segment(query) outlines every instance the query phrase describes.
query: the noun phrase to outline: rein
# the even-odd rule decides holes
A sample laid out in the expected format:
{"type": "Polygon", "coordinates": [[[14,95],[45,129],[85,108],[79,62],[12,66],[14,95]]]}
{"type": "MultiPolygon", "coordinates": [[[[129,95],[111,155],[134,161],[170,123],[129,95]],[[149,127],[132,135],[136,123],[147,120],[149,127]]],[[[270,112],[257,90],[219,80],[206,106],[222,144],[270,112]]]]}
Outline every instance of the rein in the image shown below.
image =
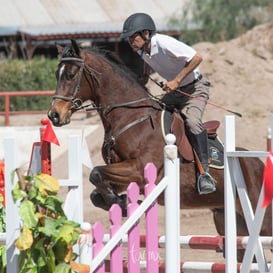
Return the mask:
{"type": "Polygon", "coordinates": [[[60,62],[75,62],[79,63],[80,68],[79,75],[77,79],[77,81],[72,97],[68,97],[60,95],[54,95],[53,94],[52,99],[60,99],[65,101],[70,102],[73,104],[71,108],[71,109],[78,110],[84,110],[88,111],[93,110],[106,111],[104,110],[110,111],[113,109],[133,105],[133,104],[149,100],[152,100],[157,102],[162,105],[164,105],[164,103],[163,103],[149,92],[147,92],[147,93],[149,97],[136,100],[128,102],[109,105],[103,106],[97,106],[93,103],[92,103],[88,105],[83,105],[83,101],[79,98],[77,98],[77,94],[78,94],[80,88],[80,84],[84,70],[85,71],[93,78],[94,78],[94,74],[98,74],[101,75],[102,73],[87,65],[86,64],[84,59],[73,57],[63,57],[65,58],[61,58],[60,62]]]}
{"type": "MultiPolygon", "coordinates": [[[[58,99],[73,103],[72,104],[71,110],[95,110],[101,111],[105,117],[111,110],[118,108],[125,107],[133,107],[137,108],[144,107],[140,105],[135,106],[131,106],[135,104],[146,101],[156,101],[159,105],[164,106],[165,104],[161,102],[158,98],[154,96],[146,89],[145,90],[148,95],[148,97],[143,98],[127,102],[114,104],[110,105],[100,106],[96,106],[93,102],[87,105],[83,105],[83,101],[79,98],[77,98],[78,93],[80,89],[80,85],[81,81],[84,71],[90,75],[93,81],[92,80],[91,84],[98,84],[97,75],[103,74],[86,64],[84,59],[79,58],[75,57],[65,57],[60,60],[60,62],[75,62],[80,68],[76,81],[75,88],[71,97],[67,97],[62,95],[56,95],[52,96],[52,99],[58,99]]],[[[134,126],[147,120],[150,120],[152,128],[153,126],[154,128],[151,114],[147,114],[127,124],[114,134],[110,135],[109,138],[105,139],[104,145],[106,145],[107,155],[107,163],[110,164],[112,160],[111,155],[111,150],[113,147],[117,138],[126,131],[134,126]]]]}
{"type": "Polygon", "coordinates": [[[97,110],[107,112],[104,110],[111,111],[112,109],[119,108],[129,106],[134,104],[137,103],[149,100],[153,100],[154,99],[149,97],[147,98],[143,98],[136,100],[128,102],[115,104],[103,106],[97,106],[93,104],[81,107],[83,108],[81,109],[90,110],[97,110]]]}

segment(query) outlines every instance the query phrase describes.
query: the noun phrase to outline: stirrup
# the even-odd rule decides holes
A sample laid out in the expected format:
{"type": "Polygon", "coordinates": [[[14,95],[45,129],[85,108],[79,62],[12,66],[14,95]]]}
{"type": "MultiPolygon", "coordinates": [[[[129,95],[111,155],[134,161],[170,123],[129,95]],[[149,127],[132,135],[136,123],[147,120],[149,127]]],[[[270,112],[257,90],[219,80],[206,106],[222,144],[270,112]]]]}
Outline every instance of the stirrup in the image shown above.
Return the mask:
{"type": "Polygon", "coordinates": [[[204,173],[199,175],[197,182],[197,187],[199,195],[202,195],[212,193],[216,191],[215,181],[211,175],[207,172],[204,173]]]}

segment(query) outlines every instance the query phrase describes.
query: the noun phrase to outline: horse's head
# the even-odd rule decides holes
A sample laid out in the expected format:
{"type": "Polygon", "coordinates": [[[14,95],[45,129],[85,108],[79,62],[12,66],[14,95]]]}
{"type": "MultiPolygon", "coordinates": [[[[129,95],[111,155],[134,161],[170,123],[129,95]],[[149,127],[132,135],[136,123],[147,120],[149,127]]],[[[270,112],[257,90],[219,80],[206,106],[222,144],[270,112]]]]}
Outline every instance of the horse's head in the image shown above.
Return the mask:
{"type": "MultiPolygon", "coordinates": [[[[71,40],[71,45],[64,48],[58,45],[57,46],[58,52],[60,56],[60,62],[58,66],[56,73],[57,85],[55,94],[52,98],[52,103],[48,113],[49,118],[55,126],[61,126],[69,123],[72,113],[82,108],[83,102],[91,98],[86,94],[90,94],[90,82],[87,81],[84,75],[85,71],[90,74],[95,73],[86,67],[85,62],[85,52],[81,50],[77,43],[73,40],[71,40]]],[[[95,75],[90,75],[92,76],[93,84],[96,83],[95,75]]]]}
{"type": "Polygon", "coordinates": [[[89,100],[92,102],[92,109],[98,110],[101,115],[105,115],[113,109],[130,105],[138,108],[140,102],[148,105],[149,98],[143,86],[139,84],[136,77],[115,54],[107,51],[99,50],[94,48],[90,51],[82,50],[73,39],[70,46],[65,47],[57,46],[60,57],[60,61],[56,73],[57,83],[56,92],[52,99],[52,103],[48,113],[49,118],[55,126],[62,126],[70,122],[71,116],[74,112],[80,109],[90,109],[90,102],[87,106],[85,102],[89,100]]]}

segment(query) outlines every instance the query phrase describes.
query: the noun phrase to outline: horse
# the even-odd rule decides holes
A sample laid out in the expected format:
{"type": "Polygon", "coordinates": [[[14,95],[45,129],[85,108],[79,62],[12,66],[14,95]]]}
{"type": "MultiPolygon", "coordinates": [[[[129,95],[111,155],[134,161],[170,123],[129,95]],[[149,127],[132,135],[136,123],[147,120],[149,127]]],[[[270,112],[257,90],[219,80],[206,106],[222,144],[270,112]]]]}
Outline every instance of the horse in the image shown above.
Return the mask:
{"type": "MultiPolygon", "coordinates": [[[[158,182],[163,175],[163,157],[162,152],[165,144],[161,128],[161,116],[164,109],[160,101],[151,95],[144,86],[138,81],[136,76],[112,53],[96,49],[82,49],[75,40],[71,40],[71,44],[65,47],[57,45],[60,61],[56,73],[57,85],[55,94],[52,98],[52,102],[48,112],[48,116],[54,126],[63,126],[70,123],[72,114],[81,109],[96,109],[100,117],[104,128],[104,140],[101,152],[106,165],[96,166],[91,171],[89,179],[95,188],[90,197],[95,206],[108,211],[114,202],[118,204],[124,209],[126,205],[126,196],[124,192],[131,181],[137,182],[142,193],[144,189],[145,181],[143,174],[143,169],[148,162],[153,162],[158,169],[158,182]]],[[[212,211],[216,230],[220,235],[224,235],[224,169],[210,168],[210,173],[216,181],[216,192],[205,195],[199,195],[196,188],[196,173],[195,162],[191,160],[183,160],[180,165],[181,209],[189,209],[206,208],[212,211]]],[[[239,158],[242,171],[253,208],[256,208],[262,185],[264,165],[260,158],[239,158]]],[[[248,232],[239,199],[236,203],[237,217],[237,235],[246,236],[248,232]]],[[[261,231],[261,235],[271,236],[271,214],[268,209],[261,231]]],[[[164,198],[159,197],[159,203],[164,206],[164,198]]]]}

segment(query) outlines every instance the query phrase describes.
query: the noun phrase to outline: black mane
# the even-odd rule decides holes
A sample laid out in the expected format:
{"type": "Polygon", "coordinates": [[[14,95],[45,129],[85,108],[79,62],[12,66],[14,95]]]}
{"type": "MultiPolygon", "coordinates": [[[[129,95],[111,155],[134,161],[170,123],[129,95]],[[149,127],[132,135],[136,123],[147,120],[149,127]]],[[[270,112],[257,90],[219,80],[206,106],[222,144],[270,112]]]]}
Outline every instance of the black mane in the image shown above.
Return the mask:
{"type": "Polygon", "coordinates": [[[139,76],[130,69],[128,67],[124,62],[115,52],[107,50],[96,48],[91,48],[90,50],[91,54],[93,53],[100,56],[113,66],[114,66],[117,71],[119,71],[120,74],[125,76],[125,77],[138,84],[141,85],[142,89],[144,87],[139,80],[139,76]]]}
{"type": "MultiPolygon", "coordinates": [[[[96,47],[92,47],[85,51],[94,54],[99,56],[109,63],[123,76],[136,84],[140,85],[142,88],[146,88],[145,87],[140,81],[140,77],[130,69],[126,65],[123,61],[115,52],[108,50],[103,49],[96,47]]],[[[76,58],[80,58],[79,53],[78,55],[71,43],[71,45],[64,46],[63,52],[62,50],[61,58],[72,57],[76,58]]],[[[79,50],[83,50],[83,49],[79,47],[79,50]]]]}

